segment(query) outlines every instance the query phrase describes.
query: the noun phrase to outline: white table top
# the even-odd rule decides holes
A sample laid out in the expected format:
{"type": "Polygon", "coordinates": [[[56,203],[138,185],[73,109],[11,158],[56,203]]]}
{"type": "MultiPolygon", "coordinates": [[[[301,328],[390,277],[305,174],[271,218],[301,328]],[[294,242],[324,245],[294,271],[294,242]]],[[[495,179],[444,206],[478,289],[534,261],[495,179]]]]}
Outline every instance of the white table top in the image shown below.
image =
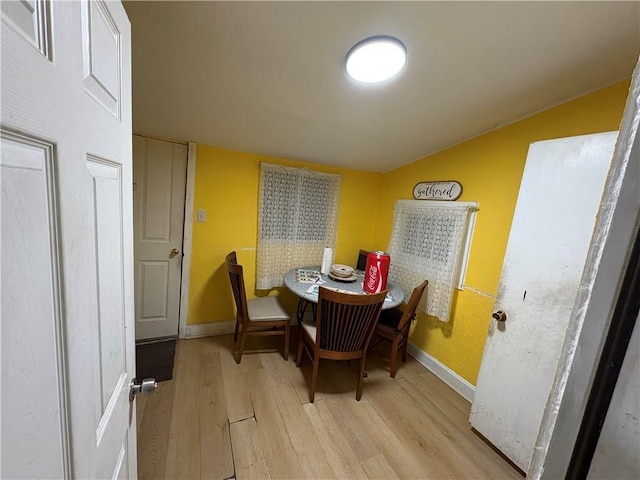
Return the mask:
{"type": "MultiPolygon", "coordinates": [[[[317,293],[319,285],[356,293],[364,294],[363,289],[363,275],[359,273],[357,281],[352,282],[346,282],[336,281],[332,279],[327,275],[321,273],[322,284],[306,283],[296,281],[296,270],[300,269],[307,270],[314,270],[320,273],[320,266],[309,266],[293,269],[287,272],[284,277],[284,283],[292,292],[303,299],[313,303],[317,303],[318,299],[317,293]]],[[[388,293],[382,308],[387,309],[398,306],[404,299],[404,291],[398,284],[388,281],[387,283],[388,293]]]]}

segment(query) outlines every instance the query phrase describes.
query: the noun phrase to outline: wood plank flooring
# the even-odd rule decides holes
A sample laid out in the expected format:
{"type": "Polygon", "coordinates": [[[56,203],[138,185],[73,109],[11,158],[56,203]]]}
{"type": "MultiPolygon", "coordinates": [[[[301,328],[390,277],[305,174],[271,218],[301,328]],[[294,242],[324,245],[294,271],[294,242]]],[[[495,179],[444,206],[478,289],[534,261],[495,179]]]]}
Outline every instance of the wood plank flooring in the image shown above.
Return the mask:
{"type": "MultiPolygon", "coordinates": [[[[320,366],[315,403],[309,403],[310,361],[305,359],[301,368],[296,368],[293,353],[285,362],[280,353],[281,338],[249,338],[249,351],[238,366],[232,356],[232,335],[178,341],[173,379],[159,384],[155,394],[137,398],[138,470],[140,479],[387,479],[400,478],[423,479],[522,479],[522,475],[472,431],[468,423],[470,404],[413,359],[400,366],[396,379],[389,378],[388,361],[382,356],[369,354],[367,372],[361,402],[355,400],[357,363],[324,361],[320,366]]],[[[292,335],[292,353],[297,349],[296,335],[292,335]]]]}

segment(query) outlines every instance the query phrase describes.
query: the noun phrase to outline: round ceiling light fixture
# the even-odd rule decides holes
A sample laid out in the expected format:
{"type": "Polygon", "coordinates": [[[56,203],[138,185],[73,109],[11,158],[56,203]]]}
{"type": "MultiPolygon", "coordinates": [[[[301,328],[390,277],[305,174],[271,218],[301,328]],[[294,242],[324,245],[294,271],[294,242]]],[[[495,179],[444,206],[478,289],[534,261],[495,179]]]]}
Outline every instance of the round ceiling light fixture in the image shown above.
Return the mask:
{"type": "Polygon", "coordinates": [[[365,83],[375,83],[382,82],[391,78],[401,71],[406,62],[407,54],[405,45],[395,37],[387,36],[374,36],[365,39],[359,42],[351,48],[346,57],[346,71],[349,76],[357,81],[365,83]]]}

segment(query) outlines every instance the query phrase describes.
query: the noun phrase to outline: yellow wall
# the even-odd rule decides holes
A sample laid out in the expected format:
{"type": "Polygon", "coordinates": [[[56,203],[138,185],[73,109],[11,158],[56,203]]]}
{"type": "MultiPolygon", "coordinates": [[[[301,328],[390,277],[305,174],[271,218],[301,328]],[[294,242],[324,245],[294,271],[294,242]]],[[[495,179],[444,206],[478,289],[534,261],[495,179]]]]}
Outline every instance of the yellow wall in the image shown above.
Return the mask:
{"type": "MultiPolygon", "coordinates": [[[[339,214],[338,234],[335,256],[336,263],[353,264],[360,248],[371,249],[373,240],[377,203],[363,209],[363,201],[372,189],[381,189],[382,175],[319,165],[306,162],[294,161],[226,150],[198,144],[197,153],[194,210],[194,219],[198,209],[205,209],[207,213],[207,222],[193,224],[193,237],[188,316],[188,324],[233,320],[235,313],[228,277],[223,258],[232,250],[237,250],[238,262],[243,265],[248,298],[269,293],[255,291],[255,269],[257,234],[258,192],[261,161],[291,166],[302,166],[319,171],[342,174],[339,214]]],[[[297,299],[283,287],[280,292],[286,308],[294,313],[297,299]]]]}
{"type": "MultiPolygon", "coordinates": [[[[477,219],[464,291],[456,291],[451,321],[446,323],[420,316],[412,334],[412,342],[471,383],[475,384],[494,300],[529,144],[534,141],[615,130],[619,128],[629,84],[625,81],[468,141],[385,174],[375,174],[231,151],[203,145],[198,145],[194,210],[207,209],[207,223],[194,223],[188,324],[233,320],[234,310],[227,274],[223,267],[224,255],[235,249],[244,268],[249,297],[268,292],[255,292],[255,259],[259,171],[259,161],[304,167],[343,175],[335,262],[354,265],[359,248],[386,250],[390,239],[393,205],[397,199],[411,199],[413,186],[420,181],[457,180],[464,186],[460,201],[478,201],[480,208],[477,219]],[[377,205],[363,203],[372,190],[382,192],[377,205]]],[[[294,312],[297,299],[285,289],[279,291],[288,311],[294,312]]]]}
{"type": "Polygon", "coordinates": [[[420,181],[457,180],[463,185],[463,193],[459,201],[478,201],[480,209],[478,213],[464,290],[455,292],[451,321],[446,323],[424,316],[418,318],[411,336],[411,341],[471,383],[476,382],[488,326],[498,285],[509,233],[529,145],[535,141],[615,130],[619,128],[630,82],[625,81],[473,139],[390,172],[384,176],[385,194],[381,199],[373,245],[377,249],[386,249],[390,238],[393,207],[396,199],[412,199],[413,186],[420,181]]]}

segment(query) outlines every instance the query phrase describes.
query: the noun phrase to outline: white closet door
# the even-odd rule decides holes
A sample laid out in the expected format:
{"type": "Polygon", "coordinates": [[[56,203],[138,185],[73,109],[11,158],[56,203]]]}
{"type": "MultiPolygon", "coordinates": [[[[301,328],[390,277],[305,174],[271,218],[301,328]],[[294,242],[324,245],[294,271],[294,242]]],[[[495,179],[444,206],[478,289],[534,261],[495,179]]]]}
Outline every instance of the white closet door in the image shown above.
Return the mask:
{"type": "Polygon", "coordinates": [[[136,326],[136,340],[178,336],[183,251],[182,244],[184,227],[187,151],[186,145],[137,136],[133,137],[135,280],[136,326]]]}

